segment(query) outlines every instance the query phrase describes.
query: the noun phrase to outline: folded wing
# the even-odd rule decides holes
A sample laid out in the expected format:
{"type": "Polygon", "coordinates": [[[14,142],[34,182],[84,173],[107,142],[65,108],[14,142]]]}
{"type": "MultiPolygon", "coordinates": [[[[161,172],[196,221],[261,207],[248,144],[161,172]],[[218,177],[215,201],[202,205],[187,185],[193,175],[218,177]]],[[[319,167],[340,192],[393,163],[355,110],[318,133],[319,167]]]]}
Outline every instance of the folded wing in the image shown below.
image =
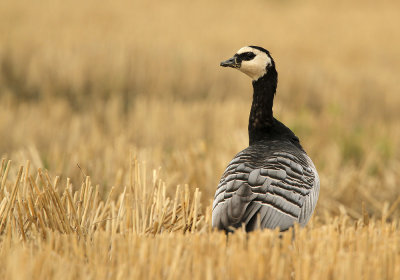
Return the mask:
{"type": "Polygon", "coordinates": [[[216,192],[213,205],[213,226],[218,228],[227,230],[244,225],[248,231],[254,230],[258,225],[262,228],[268,228],[273,229],[278,227],[282,230],[286,230],[296,222],[305,225],[308,221],[315,207],[319,189],[319,179],[314,166],[308,156],[304,153],[275,152],[270,149],[266,155],[259,155],[254,147],[250,147],[237,155],[229,164],[221,179],[216,192]]]}

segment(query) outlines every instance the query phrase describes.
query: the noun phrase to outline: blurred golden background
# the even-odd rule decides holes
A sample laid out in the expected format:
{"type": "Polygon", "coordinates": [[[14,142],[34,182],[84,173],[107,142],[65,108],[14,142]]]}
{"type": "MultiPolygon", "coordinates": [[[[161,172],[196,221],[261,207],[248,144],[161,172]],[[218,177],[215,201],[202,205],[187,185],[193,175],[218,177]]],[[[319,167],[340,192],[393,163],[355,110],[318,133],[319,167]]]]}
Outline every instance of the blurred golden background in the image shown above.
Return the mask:
{"type": "Polygon", "coordinates": [[[277,65],[279,80],[274,110],[275,116],[289,126],[299,136],[304,147],[314,161],[321,178],[321,190],[316,212],[321,219],[327,214],[347,213],[354,218],[361,218],[363,201],[369,214],[380,217],[389,211],[390,217],[399,215],[400,181],[399,146],[400,66],[400,4],[393,0],[382,1],[378,4],[373,1],[208,1],[104,1],[68,1],[42,0],[38,1],[0,1],[0,156],[14,161],[10,176],[15,179],[18,165],[30,160],[33,170],[41,167],[64,180],[71,177],[74,186],[80,186],[82,174],[87,175],[106,192],[112,186],[122,190],[128,179],[129,160],[145,161],[148,170],[161,168],[161,176],[173,194],[177,184],[189,184],[191,189],[198,187],[202,193],[203,206],[209,205],[222,172],[233,156],[248,145],[247,125],[252,93],[251,81],[244,74],[218,67],[220,61],[231,56],[241,47],[247,45],[260,45],[271,51],[277,65]]]}

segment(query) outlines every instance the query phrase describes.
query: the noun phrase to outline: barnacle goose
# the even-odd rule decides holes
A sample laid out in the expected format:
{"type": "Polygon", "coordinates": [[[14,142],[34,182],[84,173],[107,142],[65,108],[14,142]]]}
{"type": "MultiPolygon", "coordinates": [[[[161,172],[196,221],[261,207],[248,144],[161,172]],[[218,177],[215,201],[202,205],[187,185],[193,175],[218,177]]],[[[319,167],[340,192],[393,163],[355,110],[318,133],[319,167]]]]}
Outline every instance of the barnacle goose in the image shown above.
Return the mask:
{"type": "Polygon", "coordinates": [[[282,123],[273,117],[272,107],[277,85],[277,73],[274,60],[266,49],[255,46],[242,47],[231,59],[221,62],[220,66],[236,68],[251,77],[253,86],[253,100],[248,124],[249,146],[238,154],[234,158],[228,165],[220,181],[215,194],[212,213],[212,226],[227,231],[244,226],[247,231],[251,231],[259,227],[273,229],[279,227],[282,232],[297,223],[302,226],[306,225],[312,214],[317,203],[319,192],[319,176],[313,163],[300,144],[298,137],[282,123]]]}

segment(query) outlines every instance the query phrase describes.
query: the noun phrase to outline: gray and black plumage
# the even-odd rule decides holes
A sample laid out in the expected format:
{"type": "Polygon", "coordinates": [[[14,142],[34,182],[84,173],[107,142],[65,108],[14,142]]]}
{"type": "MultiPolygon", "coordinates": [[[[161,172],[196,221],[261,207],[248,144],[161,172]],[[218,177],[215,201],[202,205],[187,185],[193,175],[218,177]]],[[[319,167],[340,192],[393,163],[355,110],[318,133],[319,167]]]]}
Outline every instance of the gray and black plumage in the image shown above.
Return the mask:
{"type": "Polygon", "coordinates": [[[278,227],[283,231],[298,223],[302,226],[306,225],[312,214],[317,203],[319,192],[319,179],[318,174],[313,163],[300,144],[298,137],[286,126],[273,117],[272,107],[277,85],[277,74],[274,61],[268,51],[260,47],[252,46],[242,48],[231,58],[221,63],[221,66],[236,68],[253,78],[253,101],[250,112],[248,129],[249,137],[249,146],[238,154],[234,158],[228,165],[219,183],[214,199],[212,215],[212,226],[229,231],[233,228],[245,226],[246,231],[252,231],[258,227],[274,229],[278,227]]]}

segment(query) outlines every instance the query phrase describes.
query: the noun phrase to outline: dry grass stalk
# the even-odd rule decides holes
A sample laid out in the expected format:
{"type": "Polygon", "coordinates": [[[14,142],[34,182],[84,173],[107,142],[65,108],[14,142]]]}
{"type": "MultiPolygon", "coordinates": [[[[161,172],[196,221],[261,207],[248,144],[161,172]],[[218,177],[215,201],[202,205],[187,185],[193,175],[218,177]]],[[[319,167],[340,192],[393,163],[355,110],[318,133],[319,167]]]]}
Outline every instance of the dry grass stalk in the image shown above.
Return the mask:
{"type": "MultiPolygon", "coordinates": [[[[0,195],[0,219],[2,232],[17,216],[17,222],[21,237],[25,240],[32,234],[31,224],[35,224],[37,229],[41,229],[44,237],[48,231],[70,234],[74,233],[81,237],[92,236],[97,230],[104,230],[116,233],[134,232],[138,234],[155,234],[163,232],[188,231],[195,232],[197,228],[206,226],[200,208],[200,193],[198,189],[193,193],[193,200],[189,202],[189,190],[186,186],[183,204],[178,203],[181,189],[177,187],[175,201],[166,196],[166,188],[164,183],[158,179],[153,181],[156,185],[150,186],[151,190],[144,191],[147,187],[141,179],[145,174],[139,176],[140,172],[136,172],[133,181],[137,188],[125,188],[121,194],[114,196],[112,188],[105,201],[101,199],[98,191],[99,187],[94,188],[89,177],[86,177],[85,183],[71,195],[72,184],[68,178],[63,192],[57,190],[55,186],[61,184],[57,178],[53,186],[49,173],[38,170],[40,185],[36,184],[30,175],[23,174],[23,168],[21,167],[16,178],[11,195],[0,195]],[[27,178],[28,183],[23,185],[20,198],[16,199],[21,178],[27,178]],[[133,197],[142,198],[137,200],[133,197]],[[182,217],[187,214],[187,218],[182,217]]],[[[6,187],[4,192],[8,193],[6,187]]]]}

